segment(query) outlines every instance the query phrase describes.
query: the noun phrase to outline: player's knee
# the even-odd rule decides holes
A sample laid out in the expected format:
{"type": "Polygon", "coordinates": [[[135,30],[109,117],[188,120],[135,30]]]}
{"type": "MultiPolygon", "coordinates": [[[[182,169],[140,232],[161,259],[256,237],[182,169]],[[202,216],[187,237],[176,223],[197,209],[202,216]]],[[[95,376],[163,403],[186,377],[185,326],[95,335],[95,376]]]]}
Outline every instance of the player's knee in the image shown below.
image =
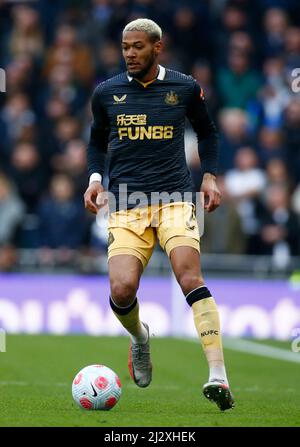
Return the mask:
{"type": "Polygon", "coordinates": [[[198,275],[192,272],[183,272],[182,274],[178,275],[177,279],[180,286],[184,294],[185,295],[186,295],[193,290],[204,285],[204,281],[201,275],[198,274],[198,275]]]}
{"type": "Polygon", "coordinates": [[[125,307],[131,304],[136,296],[137,288],[136,284],[132,281],[128,280],[116,280],[111,283],[111,295],[116,305],[117,305],[121,307],[125,307]]]}

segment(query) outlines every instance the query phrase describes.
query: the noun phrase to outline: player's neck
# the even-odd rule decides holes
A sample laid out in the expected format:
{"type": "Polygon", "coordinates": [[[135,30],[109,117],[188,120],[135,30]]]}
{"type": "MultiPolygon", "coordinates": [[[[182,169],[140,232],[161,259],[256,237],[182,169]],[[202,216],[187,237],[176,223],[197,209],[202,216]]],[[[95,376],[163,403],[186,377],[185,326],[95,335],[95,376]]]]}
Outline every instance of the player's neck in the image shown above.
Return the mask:
{"type": "Polygon", "coordinates": [[[157,78],[159,71],[159,69],[158,64],[154,64],[149,70],[143,77],[138,79],[136,78],[139,81],[143,83],[147,83],[153,81],[157,78]]]}

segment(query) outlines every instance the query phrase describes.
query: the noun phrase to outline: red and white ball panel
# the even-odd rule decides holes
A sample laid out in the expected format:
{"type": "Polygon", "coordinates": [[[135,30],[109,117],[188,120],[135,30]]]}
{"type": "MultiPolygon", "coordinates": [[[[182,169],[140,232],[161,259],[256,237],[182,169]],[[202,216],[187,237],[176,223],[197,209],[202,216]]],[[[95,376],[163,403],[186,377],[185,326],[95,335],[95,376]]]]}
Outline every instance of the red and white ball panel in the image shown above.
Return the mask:
{"type": "Polygon", "coordinates": [[[109,368],[103,365],[91,365],[84,368],[77,373],[72,384],[72,392],[73,398],[79,407],[89,410],[109,410],[115,406],[121,395],[121,383],[119,378],[115,372],[109,368]]]}

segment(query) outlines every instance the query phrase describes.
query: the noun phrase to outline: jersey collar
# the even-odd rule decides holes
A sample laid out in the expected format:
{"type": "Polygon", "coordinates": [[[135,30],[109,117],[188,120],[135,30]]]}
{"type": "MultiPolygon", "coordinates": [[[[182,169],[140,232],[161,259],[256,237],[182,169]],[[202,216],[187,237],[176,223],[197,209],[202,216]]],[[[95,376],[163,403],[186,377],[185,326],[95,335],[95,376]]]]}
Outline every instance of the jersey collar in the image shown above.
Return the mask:
{"type": "MultiPolygon", "coordinates": [[[[158,65],[159,69],[159,71],[157,77],[158,80],[164,80],[166,74],[166,70],[164,66],[158,65]]],[[[130,83],[133,79],[133,76],[132,78],[127,72],[127,77],[130,83]]]]}

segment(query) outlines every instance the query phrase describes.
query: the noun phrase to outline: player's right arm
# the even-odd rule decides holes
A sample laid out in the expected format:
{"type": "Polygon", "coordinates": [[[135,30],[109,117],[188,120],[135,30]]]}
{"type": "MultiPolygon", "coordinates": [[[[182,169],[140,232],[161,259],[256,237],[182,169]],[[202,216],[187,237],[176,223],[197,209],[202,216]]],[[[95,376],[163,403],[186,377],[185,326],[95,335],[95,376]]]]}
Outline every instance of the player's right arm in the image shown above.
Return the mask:
{"type": "Polygon", "coordinates": [[[101,95],[102,85],[100,85],[94,91],[91,102],[93,117],[93,122],[91,128],[90,138],[87,149],[87,164],[89,179],[89,185],[84,195],[85,208],[95,214],[97,214],[99,207],[100,196],[104,189],[101,182],[103,177],[105,166],[108,142],[109,130],[109,121],[105,110],[101,102],[101,95]]]}

